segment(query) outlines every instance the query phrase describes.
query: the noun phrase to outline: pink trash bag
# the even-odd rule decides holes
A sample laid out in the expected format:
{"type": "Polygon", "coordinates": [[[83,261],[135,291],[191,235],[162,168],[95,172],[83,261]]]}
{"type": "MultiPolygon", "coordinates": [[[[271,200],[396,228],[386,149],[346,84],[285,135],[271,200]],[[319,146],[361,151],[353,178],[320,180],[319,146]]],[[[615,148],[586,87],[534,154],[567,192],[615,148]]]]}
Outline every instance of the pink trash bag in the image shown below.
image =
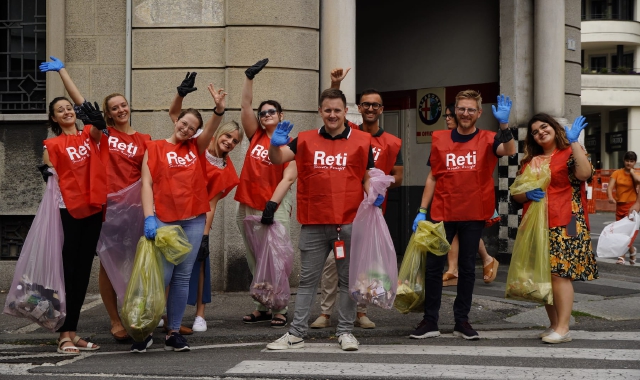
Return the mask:
{"type": "Polygon", "coordinates": [[[380,208],[373,205],[378,195],[385,195],[389,185],[394,182],[394,176],[385,175],[380,169],[373,169],[369,171],[370,177],[370,189],[358,209],[352,228],[350,255],[349,286],[349,292],[352,298],[360,305],[368,304],[378,306],[384,309],[389,309],[393,306],[396,294],[398,274],[396,252],[386,223],[380,208]]]}
{"type": "Polygon", "coordinates": [[[64,237],[58,202],[59,187],[57,173],[52,169],[48,169],[54,173],[48,179],[45,192],[22,248],[16,267],[12,284],[7,295],[3,313],[14,316],[26,318],[51,331],[55,331],[63,325],[66,314],[66,309],[62,250],[64,237]]]}
{"type": "Polygon", "coordinates": [[[279,310],[287,307],[290,295],[289,277],[292,271],[294,251],[290,237],[283,225],[276,221],[271,225],[262,225],[260,215],[248,216],[243,220],[247,239],[255,255],[256,266],[250,292],[252,297],[269,309],[279,310]]]}
{"type": "Polygon", "coordinates": [[[144,235],[144,216],[141,201],[141,181],[139,180],[126,188],[108,195],[107,204],[106,219],[102,226],[100,237],[97,246],[97,251],[100,261],[106,272],[117,296],[118,306],[121,307],[131,274],[136,253],[136,249],[140,236],[144,235]]]}

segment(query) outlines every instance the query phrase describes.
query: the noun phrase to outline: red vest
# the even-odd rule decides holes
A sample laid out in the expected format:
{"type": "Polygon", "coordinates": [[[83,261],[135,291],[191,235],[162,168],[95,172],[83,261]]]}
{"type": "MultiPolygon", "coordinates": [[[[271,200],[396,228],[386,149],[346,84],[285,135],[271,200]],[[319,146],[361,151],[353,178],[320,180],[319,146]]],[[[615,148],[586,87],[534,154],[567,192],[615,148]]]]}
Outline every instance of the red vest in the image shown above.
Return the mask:
{"type": "MultiPolygon", "coordinates": [[[[383,171],[386,175],[390,174],[396,162],[397,156],[401,148],[401,140],[395,136],[384,131],[381,135],[376,137],[372,136],[371,141],[374,159],[375,163],[375,167],[383,171]]],[[[383,213],[386,213],[387,198],[386,196],[382,206],[383,213]]]]}
{"type": "MultiPolygon", "coordinates": [[[[554,227],[565,226],[570,222],[572,215],[572,187],[569,178],[569,167],[566,165],[572,153],[572,149],[569,147],[557,152],[551,158],[550,168],[551,174],[551,180],[549,186],[546,191],[548,202],[548,218],[549,228],[554,227]]],[[[584,211],[587,228],[589,228],[589,221],[586,209],[587,204],[585,182],[581,182],[580,186],[581,200],[584,211]]],[[[523,209],[523,216],[529,208],[530,202],[525,202],[523,209]]]]}
{"type": "Polygon", "coordinates": [[[283,177],[283,172],[287,165],[273,165],[270,161],[268,155],[268,149],[270,145],[270,139],[265,130],[259,127],[251,140],[250,147],[246,154],[243,168],[240,177],[238,187],[236,191],[235,200],[254,209],[263,210],[283,177]]]}
{"type": "Polygon", "coordinates": [[[145,142],[152,140],[150,135],[137,132],[131,135],[119,131],[112,127],[108,127],[109,137],[108,136],[109,159],[107,168],[108,180],[108,194],[114,193],[127,187],[141,178],[141,169],[146,146],[145,142]]]}
{"type": "Polygon", "coordinates": [[[317,129],[299,133],[297,143],[297,151],[295,157],[298,173],[297,200],[297,219],[302,224],[349,224],[353,222],[358,208],[363,199],[364,190],[362,182],[366,173],[371,140],[371,135],[351,128],[349,139],[329,140],[320,135],[317,129]]]}
{"type": "Polygon", "coordinates": [[[492,218],[495,210],[495,198],[493,174],[498,158],[493,152],[494,132],[480,130],[470,141],[462,143],[452,142],[451,131],[434,131],[432,138],[432,147],[430,161],[433,175],[437,181],[430,211],[432,219],[436,221],[484,221],[492,218]]]}
{"type": "Polygon", "coordinates": [[[212,164],[207,160],[206,164],[207,178],[207,188],[209,201],[212,199],[218,194],[222,192],[223,194],[220,199],[226,197],[231,190],[238,185],[239,181],[235,168],[229,156],[225,159],[226,165],[223,169],[221,169],[212,164]]]}
{"type": "Polygon", "coordinates": [[[107,141],[104,135],[101,140],[102,151],[90,135],[91,125],[86,125],[82,132],[75,135],[61,135],[44,141],[50,160],[59,176],[59,183],[62,196],[68,211],[75,219],[81,219],[102,211],[107,198],[107,177],[105,165],[108,159],[108,152],[106,148],[107,141]]]}
{"type": "Polygon", "coordinates": [[[167,223],[200,215],[210,211],[207,189],[205,160],[204,154],[198,155],[197,139],[191,139],[174,145],[164,140],[148,141],[146,144],[148,152],[148,159],[147,163],[153,180],[153,192],[156,215],[161,221],[167,223]]]}

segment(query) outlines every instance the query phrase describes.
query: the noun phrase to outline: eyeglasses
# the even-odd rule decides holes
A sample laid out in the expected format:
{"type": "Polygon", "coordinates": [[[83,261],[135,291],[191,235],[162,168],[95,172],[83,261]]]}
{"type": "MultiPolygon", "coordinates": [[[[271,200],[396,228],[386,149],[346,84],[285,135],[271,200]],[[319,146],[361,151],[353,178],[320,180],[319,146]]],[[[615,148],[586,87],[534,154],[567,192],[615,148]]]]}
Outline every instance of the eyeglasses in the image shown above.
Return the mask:
{"type": "Polygon", "coordinates": [[[277,112],[277,110],[275,109],[267,109],[269,110],[264,110],[259,112],[259,117],[262,118],[268,116],[266,115],[274,116],[277,112]]]}
{"type": "Polygon", "coordinates": [[[455,116],[452,114],[445,114],[444,117],[445,119],[452,118],[455,116]]]}
{"type": "Polygon", "coordinates": [[[382,104],[378,103],[374,103],[364,102],[360,104],[361,107],[365,109],[369,109],[370,107],[374,110],[378,110],[381,106],[382,108],[382,104]]]}
{"type": "Polygon", "coordinates": [[[472,108],[456,107],[456,113],[462,115],[466,112],[468,112],[469,115],[475,115],[478,110],[476,108],[472,108]]]}
{"type": "Polygon", "coordinates": [[[531,135],[534,137],[538,135],[539,131],[544,130],[545,130],[551,126],[548,124],[543,124],[541,125],[540,125],[539,129],[535,130],[532,130],[531,135]]]}

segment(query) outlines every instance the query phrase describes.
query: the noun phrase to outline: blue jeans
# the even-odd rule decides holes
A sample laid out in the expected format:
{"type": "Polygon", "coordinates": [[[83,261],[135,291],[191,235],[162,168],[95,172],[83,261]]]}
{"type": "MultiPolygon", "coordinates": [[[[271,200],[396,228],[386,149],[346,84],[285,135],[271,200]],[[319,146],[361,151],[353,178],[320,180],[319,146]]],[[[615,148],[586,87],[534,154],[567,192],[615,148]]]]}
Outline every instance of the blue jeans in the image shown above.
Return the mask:
{"type": "MultiPolygon", "coordinates": [[[[455,235],[458,234],[459,241],[457,294],[453,306],[455,323],[468,322],[468,315],[470,311],[475,280],[475,259],[479,243],[485,223],[484,221],[470,221],[448,222],[444,221],[444,225],[448,242],[451,243],[455,235]]],[[[428,252],[426,258],[425,295],[425,310],[424,319],[436,324],[438,323],[442,292],[442,275],[448,255],[438,256],[428,252]]]]}
{"type": "Polygon", "coordinates": [[[177,225],[182,227],[187,236],[188,240],[192,245],[192,249],[185,260],[178,265],[171,264],[161,255],[163,264],[164,276],[164,283],[165,287],[170,286],[167,301],[167,309],[168,329],[177,331],[179,330],[186,307],[189,288],[189,282],[194,264],[197,258],[198,251],[202,240],[206,217],[205,213],[193,219],[187,220],[182,220],[169,223],[164,223],[158,219],[158,227],[173,225],[177,225]]]}

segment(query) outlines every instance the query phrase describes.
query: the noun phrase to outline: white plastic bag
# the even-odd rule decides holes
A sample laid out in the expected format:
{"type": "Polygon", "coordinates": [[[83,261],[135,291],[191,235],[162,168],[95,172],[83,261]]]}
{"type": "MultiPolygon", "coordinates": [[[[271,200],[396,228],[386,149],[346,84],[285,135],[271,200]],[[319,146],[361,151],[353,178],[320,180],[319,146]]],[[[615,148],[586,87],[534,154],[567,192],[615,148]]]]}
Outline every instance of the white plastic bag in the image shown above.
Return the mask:
{"type": "Polygon", "coordinates": [[[640,218],[637,212],[633,211],[629,216],[608,225],[604,228],[598,240],[597,251],[597,257],[617,257],[622,256],[628,251],[630,246],[633,242],[640,226],[640,218]]]}

